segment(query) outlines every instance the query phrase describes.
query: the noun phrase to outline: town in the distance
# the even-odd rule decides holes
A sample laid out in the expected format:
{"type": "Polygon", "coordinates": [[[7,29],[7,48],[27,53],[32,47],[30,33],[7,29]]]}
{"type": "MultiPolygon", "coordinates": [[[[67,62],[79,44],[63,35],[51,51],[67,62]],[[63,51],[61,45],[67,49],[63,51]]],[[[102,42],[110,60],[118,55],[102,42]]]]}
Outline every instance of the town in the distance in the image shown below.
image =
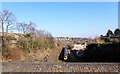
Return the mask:
{"type": "Polygon", "coordinates": [[[120,52],[120,28],[116,28],[113,33],[109,28],[105,35],[101,35],[97,37],[93,38],[72,37],[53,37],[51,33],[45,30],[38,29],[36,28],[36,24],[31,21],[28,23],[22,22],[24,23],[18,22],[17,22],[15,17],[12,12],[7,11],[9,10],[5,10],[0,13],[0,20],[1,24],[0,25],[1,30],[0,35],[0,46],[2,54],[2,62],[118,62],[120,61],[119,57],[120,58],[119,54],[120,52]],[[13,31],[10,33],[11,29],[13,31]],[[16,33],[17,32],[19,33],[16,33]]]}

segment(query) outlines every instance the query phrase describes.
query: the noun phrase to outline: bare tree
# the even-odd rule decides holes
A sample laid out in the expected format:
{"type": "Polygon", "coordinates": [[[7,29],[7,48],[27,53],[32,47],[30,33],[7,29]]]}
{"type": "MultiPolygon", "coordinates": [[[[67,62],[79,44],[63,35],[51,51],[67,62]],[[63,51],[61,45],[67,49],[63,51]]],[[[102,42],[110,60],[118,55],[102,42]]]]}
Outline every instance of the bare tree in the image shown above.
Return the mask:
{"type": "Polygon", "coordinates": [[[23,34],[26,34],[29,27],[28,24],[23,23],[19,23],[19,27],[18,28],[20,32],[21,30],[23,34]]]}
{"type": "Polygon", "coordinates": [[[29,28],[30,32],[29,30],[30,33],[35,33],[36,31],[36,27],[35,29],[36,25],[36,24],[30,21],[29,24],[30,30],[29,28]]]}
{"type": "Polygon", "coordinates": [[[35,24],[31,22],[29,24],[23,23],[17,23],[17,27],[18,31],[24,33],[22,34],[33,33],[36,29],[35,28],[35,24]]]}
{"type": "Polygon", "coordinates": [[[14,23],[15,23],[16,19],[12,13],[7,10],[3,10],[5,11],[0,12],[0,21],[2,28],[2,38],[3,48],[4,50],[4,42],[5,38],[4,40],[5,34],[7,37],[8,31],[9,29],[10,31],[10,27],[11,29],[14,23]],[[6,35],[5,33],[6,30],[6,35]]]}
{"type": "MultiPolygon", "coordinates": [[[[4,25],[3,27],[4,23],[4,18],[2,16],[2,12],[0,12],[0,22],[2,26],[2,36],[4,36],[4,25]]],[[[3,39],[3,38],[2,37],[2,39],[3,39]]]]}
{"type": "Polygon", "coordinates": [[[0,16],[2,28],[3,38],[4,36],[5,35],[7,35],[9,29],[10,31],[11,29],[14,25],[16,21],[16,19],[14,15],[10,12],[8,10],[4,10],[0,15],[2,16],[0,16]],[[4,30],[6,29],[6,34],[5,34],[4,35],[4,30]]]}

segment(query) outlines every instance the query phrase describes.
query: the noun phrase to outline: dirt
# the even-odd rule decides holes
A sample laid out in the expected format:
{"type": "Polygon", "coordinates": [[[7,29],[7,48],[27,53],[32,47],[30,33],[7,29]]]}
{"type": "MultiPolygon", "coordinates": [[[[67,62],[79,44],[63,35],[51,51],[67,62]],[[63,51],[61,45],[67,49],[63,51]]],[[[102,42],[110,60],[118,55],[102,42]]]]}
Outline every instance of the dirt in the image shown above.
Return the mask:
{"type": "Polygon", "coordinates": [[[4,53],[2,57],[2,62],[32,62],[36,63],[43,62],[60,62],[58,59],[61,49],[58,47],[53,48],[55,49],[46,49],[48,50],[44,49],[36,50],[31,50],[31,52],[30,53],[24,50],[24,51],[21,49],[22,50],[18,49],[13,49],[8,52],[9,53],[4,53]]]}

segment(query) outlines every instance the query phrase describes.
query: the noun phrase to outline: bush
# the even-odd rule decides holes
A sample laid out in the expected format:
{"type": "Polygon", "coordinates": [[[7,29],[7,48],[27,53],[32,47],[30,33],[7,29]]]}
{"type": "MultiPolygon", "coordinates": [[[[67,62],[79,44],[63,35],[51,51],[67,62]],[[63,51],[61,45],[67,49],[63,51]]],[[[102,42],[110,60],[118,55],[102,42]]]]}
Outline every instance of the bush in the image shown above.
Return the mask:
{"type": "Polygon", "coordinates": [[[84,51],[85,55],[85,57],[83,57],[87,60],[85,61],[91,61],[98,62],[96,61],[101,62],[120,62],[120,58],[119,60],[120,56],[120,53],[119,55],[120,51],[120,42],[118,43],[113,43],[109,44],[107,43],[101,44],[99,43],[95,44],[97,43],[93,43],[87,46],[87,50],[84,51]]]}
{"type": "Polygon", "coordinates": [[[25,37],[31,37],[31,34],[27,34],[25,35],[23,36],[25,37]]]}
{"type": "Polygon", "coordinates": [[[112,41],[111,38],[107,37],[105,40],[105,42],[111,42],[112,41]]]}

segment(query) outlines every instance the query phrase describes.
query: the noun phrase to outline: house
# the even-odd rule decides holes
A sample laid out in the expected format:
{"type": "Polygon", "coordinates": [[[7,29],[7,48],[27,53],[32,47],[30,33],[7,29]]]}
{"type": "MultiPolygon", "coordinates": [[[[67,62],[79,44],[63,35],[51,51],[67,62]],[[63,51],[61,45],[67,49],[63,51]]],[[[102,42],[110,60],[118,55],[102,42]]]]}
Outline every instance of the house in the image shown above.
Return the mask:
{"type": "MultiPolygon", "coordinates": [[[[12,44],[18,43],[16,42],[18,41],[20,37],[24,37],[25,34],[15,33],[7,33],[6,39],[11,41],[9,42],[12,44]]],[[[36,37],[36,34],[34,33],[29,33],[33,36],[31,37],[36,37]]],[[[2,32],[0,32],[0,36],[2,37],[2,32]]],[[[6,36],[6,33],[5,34],[6,36]]]]}
{"type": "Polygon", "coordinates": [[[76,51],[83,50],[86,48],[86,44],[84,45],[79,44],[75,44],[72,50],[78,50],[76,51]]]}
{"type": "Polygon", "coordinates": [[[113,41],[114,39],[119,40],[120,38],[120,34],[118,35],[112,34],[114,35],[105,36],[101,35],[100,39],[101,37],[101,40],[104,40],[108,37],[110,37],[113,41]]]}

